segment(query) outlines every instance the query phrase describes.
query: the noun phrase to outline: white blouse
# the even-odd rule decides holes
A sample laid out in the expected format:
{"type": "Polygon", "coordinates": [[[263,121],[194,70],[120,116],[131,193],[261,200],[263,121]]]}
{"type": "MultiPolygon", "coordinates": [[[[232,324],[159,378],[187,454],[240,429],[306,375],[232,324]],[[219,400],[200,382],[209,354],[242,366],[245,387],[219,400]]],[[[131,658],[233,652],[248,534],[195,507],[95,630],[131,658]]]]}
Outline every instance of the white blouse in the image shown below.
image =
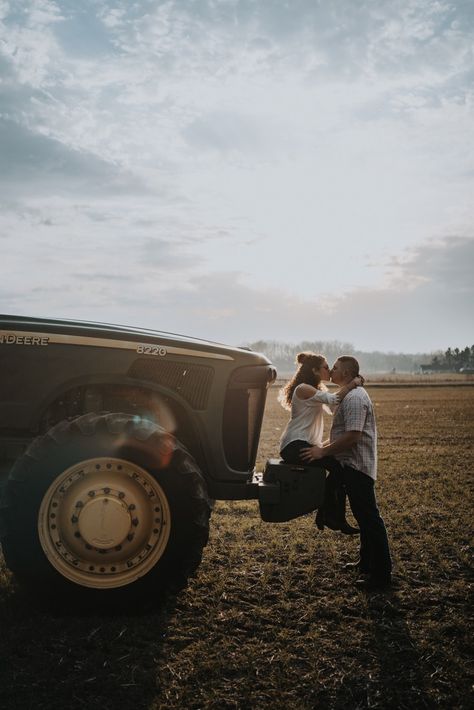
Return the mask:
{"type": "Polygon", "coordinates": [[[306,441],[312,445],[322,446],[324,424],[323,419],[323,407],[328,413],[333,414],[325,405],[333,407],[339,404],[339,399],[338,394],[333,394],[326,391],[318,391],[311,397],[306,399],[302,399],[297,396],[298,387],[296,387],[293,393],[291,403],[291,415],[280,440],[280,451],[291,442],[297,440],[301,440],[306,441]]]}

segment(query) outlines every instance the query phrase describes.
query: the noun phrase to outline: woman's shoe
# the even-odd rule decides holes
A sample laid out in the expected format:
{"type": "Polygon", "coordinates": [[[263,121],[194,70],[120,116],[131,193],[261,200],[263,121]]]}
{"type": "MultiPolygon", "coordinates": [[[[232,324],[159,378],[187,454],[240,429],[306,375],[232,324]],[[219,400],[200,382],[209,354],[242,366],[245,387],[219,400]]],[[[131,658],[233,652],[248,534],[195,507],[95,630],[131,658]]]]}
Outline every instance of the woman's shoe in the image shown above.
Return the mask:
{"type": "Polygon", "coordinates": [[[339,531],[344,534],[349,535],[354,535],[359,534],[360,529],[352,526],[344,519],[340,521],[332,519],[326,517],[325,522],[326,526],[335,531],[339,531]]]}
{"type": "Polygon", "coordinates": [[[320,530],[324,530],[325,522],[325,518],[324,513],[322,509],[318,509],[316,515],[315,519],[315,523],[318,529],[320,530]]]}
{"type": "Polygon", "coordinates": [[[325,526],[334,531],[339,531],[344,534],[351,535],[359,534],[359,528],[354,527],[349,524],[346,519],[340,521],[323,512],[318,510],[315,521],[318,529],[323,530],[325,526]]]}
{"type": "Polygon", "coordinates": [[[360,533],[360,532],[359,528],[351,526],[346,520],[344,520],[339,529],[344,534],[351,535],[355,535],[360,533]]]}

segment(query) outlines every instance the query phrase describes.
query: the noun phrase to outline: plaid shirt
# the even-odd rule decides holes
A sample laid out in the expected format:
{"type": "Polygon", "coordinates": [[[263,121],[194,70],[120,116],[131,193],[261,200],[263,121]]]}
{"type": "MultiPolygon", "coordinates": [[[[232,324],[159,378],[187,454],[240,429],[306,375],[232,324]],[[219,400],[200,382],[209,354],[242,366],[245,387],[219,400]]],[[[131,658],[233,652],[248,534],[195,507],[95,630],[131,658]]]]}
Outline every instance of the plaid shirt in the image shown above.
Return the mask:
{"type": "Polygon", "coordinates": [[[342,464],[348,465],[366,474],[375,480],[377,475],[377,432],[373,405],[365,389],[361,387],[357,387],[349,392],[338,407],[333,422],[330,434],[330,441],[332,442],[344,433],[351,431],[360,431],[362,435],[358,442],[345,452],[334,455],[342,464]]]}

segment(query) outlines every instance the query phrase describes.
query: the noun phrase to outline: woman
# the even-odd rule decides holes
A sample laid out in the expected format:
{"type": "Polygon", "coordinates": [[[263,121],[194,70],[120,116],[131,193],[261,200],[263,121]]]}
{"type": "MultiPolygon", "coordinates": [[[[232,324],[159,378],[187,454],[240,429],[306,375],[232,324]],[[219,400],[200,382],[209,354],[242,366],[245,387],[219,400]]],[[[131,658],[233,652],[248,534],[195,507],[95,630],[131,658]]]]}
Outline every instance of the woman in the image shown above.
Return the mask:
{"type": "MultiPolygon", "coordinates": [[[[361,378],[357,377],[334,394],[328,392],[322,380],[330,380],[330,371],[325,357],[311,352],[302,352],[297,355],[298,369],[293,377],[280,391],[279,400],[283,407],[291,411],[290,419],[282,435],[280,442],[280,456],[287,463],[302,464],[300,453],[302,449],[315,444],[322,447],[323,429],[323,409],[331,415],[332,411],[328,407],[333,407],[340,403],[349,391],[362,383],[361,378]]],[[[347,534],[355,534],[359,532],[357,528],[350,526],[345,519],[345,493],[338,479],[338,463],[328,459],[313,463],[330,470],[326,483],[324,508],[318,510],[316,521],[318,528],[323,529],[325,524],[329,527],[347,534]]]]}

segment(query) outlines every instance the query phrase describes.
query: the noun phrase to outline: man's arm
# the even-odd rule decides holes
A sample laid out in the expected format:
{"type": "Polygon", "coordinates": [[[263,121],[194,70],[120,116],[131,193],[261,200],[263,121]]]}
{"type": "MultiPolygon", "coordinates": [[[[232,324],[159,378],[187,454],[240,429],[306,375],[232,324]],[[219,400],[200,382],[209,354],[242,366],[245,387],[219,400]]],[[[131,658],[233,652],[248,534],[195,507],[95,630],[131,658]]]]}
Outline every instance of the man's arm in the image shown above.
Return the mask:
{"type": "Polygon", "coordinates": [[[304,461],[308,462],[322,458],[326,456],[332,456],[350,449],[353,445],[357,443],[362,435],[362,431],[347,431],[332,442],[322,447],[315,445],[301,450],[301,457],[304,461]]]}

